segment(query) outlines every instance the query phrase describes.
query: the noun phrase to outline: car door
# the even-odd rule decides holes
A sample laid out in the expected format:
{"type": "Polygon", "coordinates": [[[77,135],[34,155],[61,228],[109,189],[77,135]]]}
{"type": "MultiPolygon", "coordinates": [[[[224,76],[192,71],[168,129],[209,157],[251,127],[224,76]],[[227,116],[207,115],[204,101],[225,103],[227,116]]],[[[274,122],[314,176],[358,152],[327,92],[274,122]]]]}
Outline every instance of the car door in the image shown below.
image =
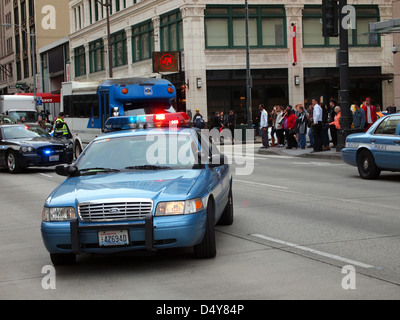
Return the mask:
{"type": "Polygon", "coordinates": [[[6,147],[4,139],[3,141],[3,136],[2,129],[0,126],[0,166],[3,166],[5,163],[5,153],[6,147]]]}
{"type": "Polygon", "coordinates": [[[379,125],[374,134],[370,139],[375,160],[377,166],[383,169],[400,170],[400,115],[388,117],[379,125]]]}
{"type": "MultiPolygon", "coordinates": [[[[210,168],[210,189],[214,196],[215,204],[216,220],[218,220],[224,209],[228,201],[230,185],[229,174],[228,176],[229,170],[228,165],[224,164],[216,167],[210,168]]],[[[207,148],[210,158],[214,154],[220,155],[219,150],[212,141],[212,137],[208,136],[203,133],[199,133],[199,139],[202,145],[202,148],[207,148]]]]}

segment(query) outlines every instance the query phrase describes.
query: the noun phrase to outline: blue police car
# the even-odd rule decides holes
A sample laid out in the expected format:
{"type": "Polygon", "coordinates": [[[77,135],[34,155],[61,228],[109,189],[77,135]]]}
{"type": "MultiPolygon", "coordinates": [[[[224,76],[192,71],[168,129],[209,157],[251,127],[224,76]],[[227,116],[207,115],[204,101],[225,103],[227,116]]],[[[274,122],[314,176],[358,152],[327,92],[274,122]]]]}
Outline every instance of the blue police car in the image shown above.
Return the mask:
{"type": "Polygon", "coordinates": [[[367,132],[363,133],[353,134],[347,137],[345,147],[342,151],[342,157],[345,162],[353,166],[357,166],[359,174],[363,179],[377,179],[382,171],[400,171],[400,113],[389,115],[379,119],[367,132]]]}
{"type": "Polygon", "coordinates": [[[207,135],[199,130],[188,127],[189,118],[186,114],[176,113],[126,117],[110,118],[106,125],[108,133],[92,141],[73,165],[65,165],[56,167],[57,174],[67,176],[66,180],[50,194],[43,207],[41,230],[43,241],[54,265],[75,263],[76,255],[88,253],[117,253],[136,250],[146,250],[152,252],[166,248],[193,247],[195,256],[199,258],[212,258],[216,256],[215,224],[229,225],[233,223],[232,177],[226,157],[220,153],[207,135]]]}

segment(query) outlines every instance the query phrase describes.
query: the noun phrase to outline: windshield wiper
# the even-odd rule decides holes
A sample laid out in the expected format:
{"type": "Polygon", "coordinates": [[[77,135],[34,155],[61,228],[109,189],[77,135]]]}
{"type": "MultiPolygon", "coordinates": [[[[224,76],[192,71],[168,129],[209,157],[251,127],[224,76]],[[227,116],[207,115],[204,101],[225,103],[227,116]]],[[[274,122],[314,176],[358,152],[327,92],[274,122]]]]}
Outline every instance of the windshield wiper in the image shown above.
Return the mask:
{"type": "Polygon", "coordinates": [[[99,173],[116,173],[121,171],[117,169],[105,168],[97,167],[95,168],[91,168],[79,169],[80,173],[96,174],[99,173]]]}
{"type": "Polygon", "coordinates": [[[169,170],[173,168],[166,166],[147,165],[146,165],[142,165],[138,166],[129,166],[124,169],[131,170],[169,170]]]}

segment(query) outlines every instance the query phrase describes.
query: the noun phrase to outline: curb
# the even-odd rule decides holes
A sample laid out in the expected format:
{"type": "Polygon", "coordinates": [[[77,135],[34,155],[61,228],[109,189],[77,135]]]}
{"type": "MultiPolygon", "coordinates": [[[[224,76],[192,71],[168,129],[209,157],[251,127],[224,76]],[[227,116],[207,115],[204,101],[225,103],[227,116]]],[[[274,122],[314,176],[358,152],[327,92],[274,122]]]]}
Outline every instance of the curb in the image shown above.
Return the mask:
{"type": "Polygon", "coordinates": [[[341,152],[332,151],[310,152],[295,153],[293,152],[286,152],[278,148],[271,148],[271,147],[267,149],[262,149],[260,148],[257,153],[259,154],[266,155],[290,156],[296,157],[309,158],[323,159],[336,160],[342,160],[342,156],[341,152]]]}

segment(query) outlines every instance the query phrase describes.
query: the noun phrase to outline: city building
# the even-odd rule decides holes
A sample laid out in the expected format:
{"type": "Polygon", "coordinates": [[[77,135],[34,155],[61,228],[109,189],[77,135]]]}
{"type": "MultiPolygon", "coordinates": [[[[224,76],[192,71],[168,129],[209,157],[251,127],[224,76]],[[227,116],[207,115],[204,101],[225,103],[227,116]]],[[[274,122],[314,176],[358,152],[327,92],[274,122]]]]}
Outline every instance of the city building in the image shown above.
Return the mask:
{"type": "MultiPolygon", "coordinates": [[[[70,44],[71,78],[78,81],[106,79],[111,74],[116,78],[132,76],[163,77],[172,81],[178,89],[177,108],[193,112],[196,108],[209,117],[216,111],[234,109],[240,123],[244,119],[246,100],[246,59],[245,0],[225,0],[132,0],[69,0],[70,20],[70,44]],[[181,51],[181,70],[174,73],[153,73],[152,52],[181,51]],[[110,9],[110,34],[107,30],[107,8],[110,9]],[[111,69],[108,61],[111,56],[111,69]]],[[[257,115],[257,107],[261,102],[270,110],[274,104],[293,105],[302,102],[307,104],[315,97],[326,103],[331,98],[338,98],[339,74],[337,55],[339,37],[323,38],[322,33],[322,19],[321,0],[275,0],[269,1],[249,0],[249,34],[253,121],[257,115]]],[[[349,28],[350,100],[363,101],[366,96],[371,96],[375,103],[385,106],[394,104],[393,36],[381,36],[369,33],[369,24],[393,18],[392,0],[349,0],[348,4],[356,9],[356,23],[349,28]]]]}
{"type": "Polygon", "coordinates": [[[35,88],[40,99],[44,104],[39,106],[39,111],[46,108],[54,110],[54,104],[60,104],[59,96],[61,85],[66,79],[66,66],[69,59],[69,41],[68,36],[70,31],[69,26],[69,7],[67,1],[55,1],[51,2],[44,0],[0,0],[0,15],[1,28],[0,33],[0,93],[5,94],[15,94],[28,93],[33,94],[35,88]],[[58,96],[50,95],[58,92],[58,96]]]}
{"type": "Polygon", "coordinates": [[[13,90],[10,88],[13,84],[14,74],[14,57],[13,34],[13,27],[11,26],[12,22],[13,1],[9,0],[0,0],[0,95],[8,94],[13,90]],[[8,24],[7,26],[1,27],[4,24],[8,24]]]}

